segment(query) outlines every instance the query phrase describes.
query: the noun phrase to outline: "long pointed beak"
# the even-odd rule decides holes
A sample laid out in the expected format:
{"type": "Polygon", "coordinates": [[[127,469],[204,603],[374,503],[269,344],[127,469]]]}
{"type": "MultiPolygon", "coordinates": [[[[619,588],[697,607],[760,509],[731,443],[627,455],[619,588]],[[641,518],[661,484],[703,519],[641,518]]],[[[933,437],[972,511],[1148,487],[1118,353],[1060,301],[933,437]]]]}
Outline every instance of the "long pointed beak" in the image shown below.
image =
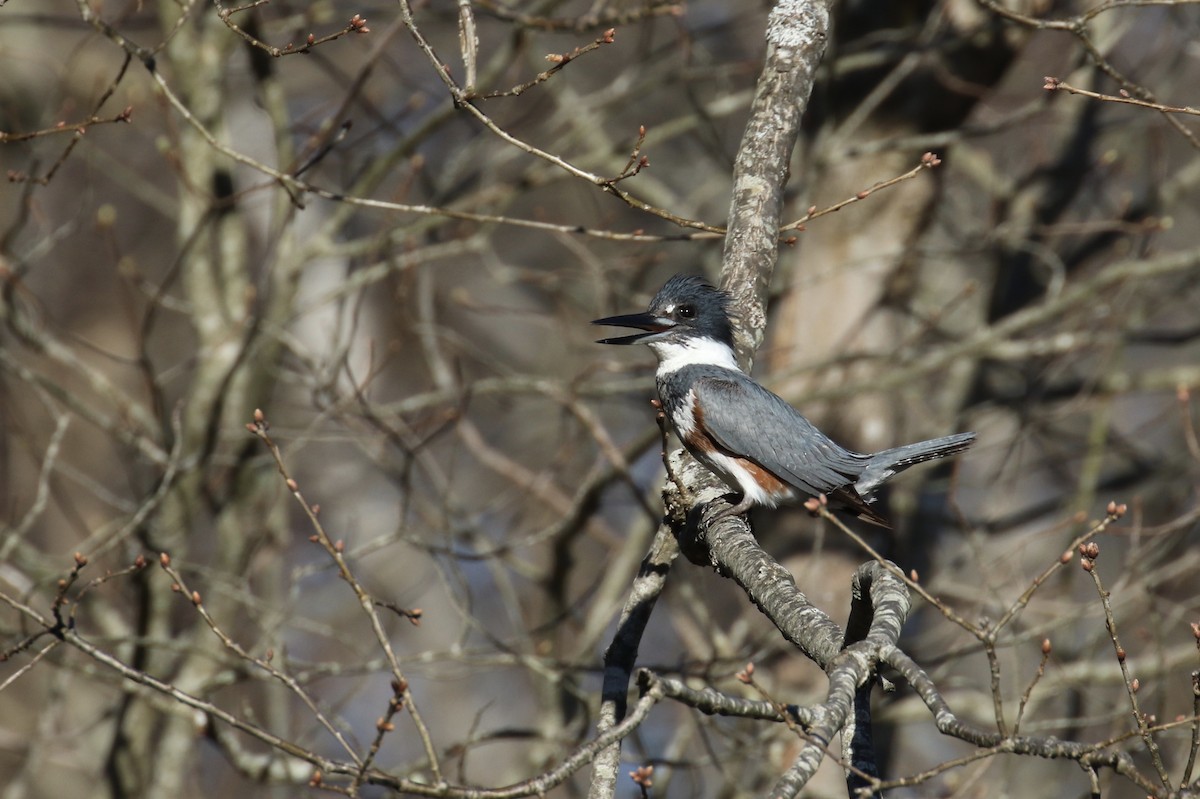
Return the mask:
{"type": "Polygon", "coordinates": [[[632,335],[596,340],[600,344],[623,345],[636,343],[656,334],[669,330],[675,326],[675,322],[669,319],[658,317],[648,313],[634,314],[615,316],[594,320],[592,324],[599,325],[635,328],[646,331],[632,335]]]}

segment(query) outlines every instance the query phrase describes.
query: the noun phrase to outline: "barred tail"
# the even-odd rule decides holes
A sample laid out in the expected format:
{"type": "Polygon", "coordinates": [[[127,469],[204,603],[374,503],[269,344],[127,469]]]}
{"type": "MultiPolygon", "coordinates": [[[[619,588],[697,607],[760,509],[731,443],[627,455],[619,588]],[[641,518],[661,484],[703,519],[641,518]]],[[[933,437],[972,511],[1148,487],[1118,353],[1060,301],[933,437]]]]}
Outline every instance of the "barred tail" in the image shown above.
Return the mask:
{"type": "Polygon", "coordinates": [[[855,486],[860,495],[869,495],[884,482],[896,474],[916,464],[953,455],[966,450],[972,445],[976,437],[976,433],[968,432],[905,445],[879,452],[872,455],[855,486]]]}

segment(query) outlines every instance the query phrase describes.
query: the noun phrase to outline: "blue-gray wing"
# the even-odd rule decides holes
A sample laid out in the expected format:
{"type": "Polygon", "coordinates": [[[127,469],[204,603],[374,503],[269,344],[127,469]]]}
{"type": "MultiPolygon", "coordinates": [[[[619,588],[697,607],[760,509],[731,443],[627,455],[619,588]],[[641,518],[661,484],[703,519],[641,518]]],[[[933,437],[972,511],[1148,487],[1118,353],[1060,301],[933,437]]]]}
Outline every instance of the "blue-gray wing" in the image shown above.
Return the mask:
{"type": "Polygon", "coordinates": [[[718,445],[731,453],[749,458],[797,490],[802,496],[833,495],[841,488],[854,485],[865,466],[869,457],[845,449],[831,440],[784,400],[743,375],[730,372],[719,376],[707,375],[697,378],[693,384],[698,415],[702,415],[704,428],[718,445]]]}

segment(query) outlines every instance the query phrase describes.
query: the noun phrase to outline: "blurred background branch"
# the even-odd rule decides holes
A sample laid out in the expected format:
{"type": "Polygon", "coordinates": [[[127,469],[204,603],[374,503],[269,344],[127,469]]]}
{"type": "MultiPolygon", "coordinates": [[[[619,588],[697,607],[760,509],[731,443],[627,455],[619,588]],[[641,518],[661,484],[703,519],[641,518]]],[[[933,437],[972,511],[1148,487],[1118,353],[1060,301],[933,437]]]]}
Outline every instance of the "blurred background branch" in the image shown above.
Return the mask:
{"type": "MultiPolygon", "coordinates": [[[[759,377],[847,446],[866,451],[964,428],[979,431],[979,445],[959,462],[905,475],[884,499],[895,534],[855,539],[797,507],[754,516],[754,536],[829,623],[845,617],[856,570],[876,552],[936,601],[916,600],[894,651],[878,641],[846,650],[843,676],[881,659],[896,691],[874,693],[875,787],[895,795],[1163,795],[1195,790],[1197,636],[1197,365],[1200,361],[1197,165],[1192,98],[1200,14],[1193,2],[1049,3],[1024,0],[845,1],[830,7],[824,59],[780,90],[812,97],[771,124],[773,190],[747,182],[747,124],[764,105],[763,67],[800,48],[777,15],[799,6],[602,2],[265,3],[0,1],[0,157],[10,188],[0,196],[0,796],[294,795],[306,785],[353,795],[583,795],[597,754],[621,740],[609,793],[712,798],[765,794],[782,779],[816,796],[847,795],[839,744],[804,736],[827,725],[831,685],[727,579],[673,558],[674,536],[662,523],[663,464],[648,355],[593,347],[587,319],[636,308],[673,272],[705,272],[735,293],[759,377]],[[604,705],[604,656],[633,586],[655,594],[623,674],[647,668],[623,722],[604,705]],[[250,425],[261,407],[287,477],[250,425]],[[930,152],[942,163],[881,192],[874,187],[912,170],[930,152]],[[1100,553],[1063,552],[1082,536],[1100,553]]],[[[703,498],[667,486],[673,515],[703,498]]]]}

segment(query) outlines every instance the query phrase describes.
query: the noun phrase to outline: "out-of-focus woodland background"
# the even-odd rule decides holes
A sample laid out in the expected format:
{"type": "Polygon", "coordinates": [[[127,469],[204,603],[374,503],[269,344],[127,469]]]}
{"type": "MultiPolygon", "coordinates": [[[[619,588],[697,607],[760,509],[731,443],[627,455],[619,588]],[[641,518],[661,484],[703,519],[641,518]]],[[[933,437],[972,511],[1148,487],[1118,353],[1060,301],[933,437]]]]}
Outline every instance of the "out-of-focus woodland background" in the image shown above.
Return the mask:
{"type": "MultiPolygon", "coordinates": [[[[589,319],[638,309],[673,272],[719,273],[734,159],[765,50],[766,4],[474,0],[404,3],[276,0],[239,7],[195,0],[6,0],[0,13],[0,397],[0,797],[294,795],[316,792],[309,752],[423,783],[503,787],[554,769],[594,732],[603,649],[661,514],[662,467],[648,351],[597,347],[589,319]],[[266,441],[245,428],[261,407],[285,468],[326,533],[293,497],[266,441]],[[454,101],[435,64],[471,92],[454,101]],[[72,635],[37,634],[59,618],[72,635]]],[[[785,233],[756,374],[845,444],[864,451],[969,428],[980,440],[965,457],[907,474],[883,500],[898,529],[871,541],[985,638],[919,601],[902,641],[960,716],[984,726],[1123,748],[1158,781],[1150,739],[1174,788],[1192,778],[1197,640],[1188,624],[1200,620],[1197,410],[1186,389],[1200,385],[1200,119],[1161,107],[1200,105],[1200,10],[1191,3],[852,0],[833,6],[832,33],[791,168],[787,220],[857,199],[785,233]],[[1060,555],[1115,498],[1129,511],[1097,536],[1096,569],[1130,670],[1123,676],[1093,577],[1060,555]],[[1136,703],[1154,732],[1138,737],[1129,692],[1136,677],[1136,703]]],[[[733,675],[753,660],[758,681],[778,701],[801,704],[824,695],[821,678],[727,580],[681,560],[652,619],[637,662],[696,686],[756,696],[733,675]]],[[[783,724],[713,717],[664,701],[623,745],[623,770],[654,763],[654,797],[758,796],[788,765],[798,737],[783,724]]],[[[977,750],[942,734],[904,684],[876,697],[876,745],[895,796],[1081,796],[1090,775],[1073,763],[999,754],[939,768],[977,750]]],[[[842,619],[853,568],[870,556],[825,523],[794,509],[754,515],[756,534],[818,606],[842,619]]],[[[827,762],[810,795],[846,796],[837,765],[827,762]]],[[[1146,787],[1101,770],[1105,796],[1144,796],[1146,787]]],[[[583,796],[589,772],[583,760],[550,795],[583,796]]]]}

